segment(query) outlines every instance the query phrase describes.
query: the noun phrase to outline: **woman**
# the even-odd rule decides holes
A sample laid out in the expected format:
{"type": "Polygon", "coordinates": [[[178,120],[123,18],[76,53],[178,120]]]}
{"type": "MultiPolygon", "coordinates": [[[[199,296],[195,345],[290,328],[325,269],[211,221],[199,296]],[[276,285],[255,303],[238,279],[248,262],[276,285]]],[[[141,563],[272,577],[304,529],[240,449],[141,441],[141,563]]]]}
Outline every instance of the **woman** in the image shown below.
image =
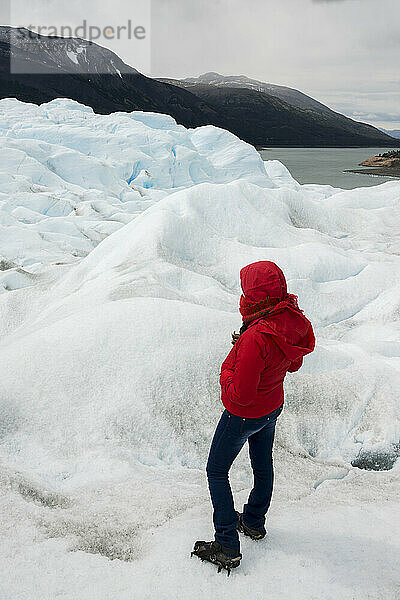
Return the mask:
{"type": "Polygon", "coordinates": [[[273,486],[273,470],[272,451],[276,421],[282,410],[284,398],[283,383],[287,371],[294,372],[302,366],[303,356],[314,350],[315,340],[311,324],[298,307],[296,296],[287,293],[286,281],[282,271],[274,262],[260,261],[245,266],[240,273],[242,293],[240,300],[240,312],[244,321],[239,334],[233,333],[233,347],[222,365],[220,377],[222,403],[225,409],[217,426],[211,446],[206,469],[213,508],[213,519],[215,530],[215,541],[208,542],[196,541],[192,554],[228,570],[239,566],[241,558],[238,531],[255,540],[262,539],[266,533],[264,525],[271,498],[273,486]],[[254,477],[254,485],[242,513],[235,511],[228,475],[231,465],[247,439],[249,446],[249,454],[254,477]]]}

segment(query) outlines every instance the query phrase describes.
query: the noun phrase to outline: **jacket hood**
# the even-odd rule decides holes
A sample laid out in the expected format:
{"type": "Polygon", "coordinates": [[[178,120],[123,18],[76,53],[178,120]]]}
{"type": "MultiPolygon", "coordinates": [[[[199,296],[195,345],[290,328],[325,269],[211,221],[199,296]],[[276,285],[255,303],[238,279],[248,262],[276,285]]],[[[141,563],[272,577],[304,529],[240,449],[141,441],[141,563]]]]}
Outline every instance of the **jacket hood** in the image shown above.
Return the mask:
{"type": "Polygon", "coordinates": [[[281,269],[275,263],[268,261],[259,261],[250,264],[242,268],[240,272],[241,287],[246,300],[250,302],[258,302],[268,297],[281,300],[287,295],[287,286],[285,277],[281,269]]]}
{"type": "Polygon", "coordinates": [[[315,344],[315,339],[312,326],[310,322],[305,316],[287,309],[275,314],[273,310],[270,315],[261,319],[256,325],[260,331],[271,335],[288,360],[292,361],[296,361],[314,350],[315,344]]]}
{"type": "Polygon", "coordinates": [[[256,317],[249,327],[256,326],[262,332],[271,335],[288,360],[295,361],[314,350],[315,344],[315,339],[311,323],[305,316],[297,303],[297,296],[288,294],[286,280],[282,271],[275,263],[268,261],[261,261],[247,265],[241,269],[240,276],[243,293],[241,301],[241,309],[250,304],[260,302],[268,297],[277,302],[266,315],[256,317]]]}

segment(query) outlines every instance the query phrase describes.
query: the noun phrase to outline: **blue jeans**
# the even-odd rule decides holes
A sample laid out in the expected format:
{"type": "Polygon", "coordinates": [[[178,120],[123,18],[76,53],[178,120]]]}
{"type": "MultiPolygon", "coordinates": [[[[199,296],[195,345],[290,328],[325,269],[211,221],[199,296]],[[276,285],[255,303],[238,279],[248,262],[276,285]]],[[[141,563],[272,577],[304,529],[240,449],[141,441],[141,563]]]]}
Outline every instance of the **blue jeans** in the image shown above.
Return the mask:
{"type": "Polygon", "coordinates": [[[243,521],[250,528],[259,529],[264,526],[266,514],[270,504],[273,486],[273,468],[272,451],[276,421],[283,408],[283,405],[267,415],[257,418],[243,418],[232,414],[225,409],[217,426],[211,446],[206,469],[210,493],[214,511],[213,518],[215,533],[215,540],[223,546],[240,551],[239,537],[236,529],[238,519],[235,511],[232,493],[229,482],[228,474],[232,464],[244,444],[248,439],[250,459],[254,477],[254,484],[243,510],[243,521]]]}

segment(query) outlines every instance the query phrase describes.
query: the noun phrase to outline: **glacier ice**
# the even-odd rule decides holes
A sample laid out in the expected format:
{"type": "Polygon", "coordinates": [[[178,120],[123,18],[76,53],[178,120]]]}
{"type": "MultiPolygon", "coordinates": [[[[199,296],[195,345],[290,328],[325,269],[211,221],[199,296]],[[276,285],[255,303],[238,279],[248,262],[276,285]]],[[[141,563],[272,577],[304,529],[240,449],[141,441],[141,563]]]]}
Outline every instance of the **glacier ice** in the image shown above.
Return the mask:
{"type": "MultiPolygon", "coordinates": [[[[35,581],[37,598],[74,597],[88,572],[92,583],[83,598],[129,597],[133,577],[140,598],[190,597],[187,578],[203,592],[220,593],[222,583],[209,575],[202,582],[199,567],[184,563],[181,583],[174,562],[160,559],[172,543],[176,563],[208,523],[209,506],[203,467],[214,426],[221,411],[218,384],[219,365],[230,347],[230,332],[238,326],[239,268],[257,259],[275,260],[286,272],[289,287],[316,326],[317,348],[299,373],[287,376],[285,409],[277,430],[277,485],[268,562],[246,546],[253,563],[243,567],[233,598],[246,594],[246,575],[255,577],[254,598],[264,597],[269,584],[275,597],[297,598],[296,579],[303,579],[308,599],[330,581],[326,598],[363,596],[394,598],[398,546],[389,554],[386,537],[394,522],[399,466],[395,463],[400,437],[399,253],[400,183],[395,181],[377,186],[346,191],[327,186],[298,184],[280,162],[262,161],[255,149],[229,133],[211,126],[188,130],[166,115],[138,112],[100,115],[72,100],[60,99],[38,106],[10,99],[0,100],[0,385],[0,499],[9,516],[2,526],[6,569],[17,560],[21,577],[9,577],[7,597],[18,597],[37,567],[49,574],[35,581]],[[370,575],[364,580],[344,567],[356,556],[359,543],[364,545],[363,563],[370,575]],[[276,571],[281,560],[292,574],[285,584],[276,571]],[[321,566],[301,547],[300,538],[320,557],[321,566]],[[332,578],[326,568],[333,561],[342,577],[332,578]],[[376,587],[377,571],[386,569],[387,578],[376,587]],[[339,535],[347,536],[350,522],[356,533],[345,544],[339,535]],[[392,457],[388,464],[374,463],[374,457],[392,457]],[[378,472],[357,469],[374,466],[392,469],[378,472]],[[374,552],[368,525],[374,522],[374,552]],[[335,564],[338,547],[344,558],[335,564]]],[[[244,452],[232,471],[233,487],[242,500],[251,480],[244,452]]]]}

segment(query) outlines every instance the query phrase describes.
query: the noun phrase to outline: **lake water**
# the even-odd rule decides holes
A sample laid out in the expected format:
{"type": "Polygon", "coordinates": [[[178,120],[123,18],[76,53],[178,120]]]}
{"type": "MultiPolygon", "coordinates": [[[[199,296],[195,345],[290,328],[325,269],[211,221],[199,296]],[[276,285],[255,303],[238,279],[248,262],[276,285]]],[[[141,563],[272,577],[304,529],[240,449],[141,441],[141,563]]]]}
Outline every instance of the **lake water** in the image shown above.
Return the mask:
{"type": "Polygon", "coordinates": [[[389,151],[392,148],[266,148],[259,151],[264,161],[276,159],[283,163],[289,170],[294,178],[301,184],[311,183],[326,184],[345,189],[352,189],[358,187],[377,185],[386,181],[393,181],[395,178],[371,175],[347,173],[343,170],[360,168],[359,163],[372,156],[389,151]]]}

